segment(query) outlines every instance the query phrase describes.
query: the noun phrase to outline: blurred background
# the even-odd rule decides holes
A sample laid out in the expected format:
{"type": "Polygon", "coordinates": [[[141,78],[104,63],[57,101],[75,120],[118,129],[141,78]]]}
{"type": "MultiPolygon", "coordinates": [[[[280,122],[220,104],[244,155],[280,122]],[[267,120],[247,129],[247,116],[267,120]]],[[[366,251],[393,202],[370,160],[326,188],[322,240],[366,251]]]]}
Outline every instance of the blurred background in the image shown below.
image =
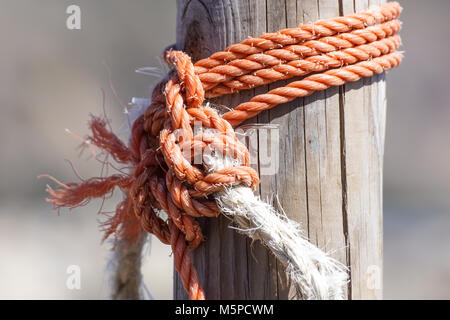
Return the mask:
{"type": "MultiPolygon", "coordinates": [[[[58,215],[45,200],[45,181],[35,179],[38,174],[49,173],[65,182],[76,178],[71,166],[63,159],[70,159],[82,177],[91,177],[100,174],[101,165],[85,153],[80,156],[76,147],[81,143],[65,132],[66,128],[80,137],[87,134],[88,113],[101,114],[103,104],[116,132],[121,132],[125,121],[124,107],[132,97],[148,97],[152,78],[133,72],[140,67],[161,67],[160,56],[162,49],[175,42],[176,1],[140,1],[98,0],[94,1],[32,0],[0,0],[0,37],[2,41],[0,52],[0,207],[0,299],[107,299],[110,292],[107,267],[110,258],[109,243],[101,244],[102,235],[98,229],[100,201],[94,201],[86,207],[70,212],[64,210],[58,215]],[[66,7],[74,3],[81,7],[81,30],[67,30],[66,25],[66,7]],[[67,269],[71,265],[80,265],[82,276],[81,290],[69,290],[66,285],[67,269]],[[117,92],[117,98],[113,92],[110,81],[117,92]],[[106,97],[103,102],[102,89],[106,97]]],[[[384,298],[389,299],[450,299],[450,141],[450,88],[447,80],[450,70],[447,60],[450,44],[445,39],[449,24],[450,0],[405,0],[400,2],[404,6],[402,35],[406,57],[401,67],[388,73],[388,107],[384,180],[384,298]]],[[[170,250],[153,240],[147,252],[143,268],[145,284],[156,299],[170,299],[172,294],[172,276],[170,250]]],[[[114,210],[115,199],[105,204],[104,211],[114,210]]]]}

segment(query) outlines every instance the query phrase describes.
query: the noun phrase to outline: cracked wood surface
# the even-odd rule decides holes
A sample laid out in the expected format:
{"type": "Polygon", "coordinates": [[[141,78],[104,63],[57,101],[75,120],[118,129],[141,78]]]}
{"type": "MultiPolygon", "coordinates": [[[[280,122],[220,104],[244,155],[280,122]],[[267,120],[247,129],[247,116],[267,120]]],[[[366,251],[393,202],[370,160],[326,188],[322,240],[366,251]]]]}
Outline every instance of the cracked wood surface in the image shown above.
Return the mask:
{"type": "MultiPolygon", "coordinates": [[[[263,134],[258,135],[257,163],[255,167],[260,172],[261,182],[258,192],[263,199],[277,205],[278,201],[288,216],[301,223],[304,231],[311,241],[351,268],[347,295],[349,299],[380,299],[382,294],[382,174],[386,109],[385,81],[384,74],[298,99],[264,112],[247,122],[279,125],[278,137],[272,135],[279,152],[270,156],[279,164],[276,174],[269,174],[263,155],[268,154],[269,144],[263,134]]],[[[383,4],[383,0],[178,0],[177,35],[177,48],[185,51],[196,61],[243,39],[264,33],[366,9],[370,6],[383,4]]],[[[282,267],[269,252],[258,243],[249,240],[228,227],[230,221],[222,216],[217,219],[200,219],[207,240],[193,254],[193,260],[208,299],[289,299],[292,295],[282,267]]],[[[213,102],[231,107],[287,82],[281,82],[213,100],[213,102]]],[[[174,299],[187,299],[179,278],[175,273],[174,299]]]]}

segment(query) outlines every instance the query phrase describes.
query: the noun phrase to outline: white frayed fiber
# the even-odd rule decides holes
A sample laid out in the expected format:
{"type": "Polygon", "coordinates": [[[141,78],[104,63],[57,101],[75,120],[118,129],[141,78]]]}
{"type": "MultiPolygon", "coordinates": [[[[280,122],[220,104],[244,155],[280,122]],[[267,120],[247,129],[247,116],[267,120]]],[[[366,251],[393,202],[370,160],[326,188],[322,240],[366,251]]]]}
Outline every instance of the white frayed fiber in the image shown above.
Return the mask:
{"type": "MultiPolygon", "coordinates": [[[[260,240],[276,257],[286,268],[287,273],[295,288],[298,298],[312,300],[339,300],[345,298],[345,290],[348,280],[347,268],[342,264],[305,239],[301,231],[299,224],[289,219],[283,214],[278,213],[272,206],[262,201],[259,197],[255,196],[250,188],[242,186],[232,186],[214,194],[220,210],[232,219],[239,232],[255,240],[260,240]]],[[[234,160],[222,156],[204,155],[204,164],[211,172],[219,170],[236,164],[234,160]]]]}

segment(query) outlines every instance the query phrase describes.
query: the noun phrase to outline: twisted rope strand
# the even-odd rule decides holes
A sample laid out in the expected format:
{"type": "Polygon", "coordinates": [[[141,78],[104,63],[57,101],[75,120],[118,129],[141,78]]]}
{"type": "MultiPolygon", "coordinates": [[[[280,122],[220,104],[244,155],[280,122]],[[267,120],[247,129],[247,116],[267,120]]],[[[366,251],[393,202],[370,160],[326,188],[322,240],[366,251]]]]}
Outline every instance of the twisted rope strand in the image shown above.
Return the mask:
{"type": "Polygon", "coordinates": [[[249,55],[263,52],[267,50],[284,47],[288,45],[296,44],[302,41],[317,39],[323,37],[328,37],[340,33],[346,33],[355,29],[363,29],[366,27],[396,19],[401,14],[401,6],[396,2],[390,2],[382,6],[374,8],[360,13],[351,14],[343,17],[338,17],[326,20],[320,20],[312,24],[305,24],[295,28],[281,30],[275,33],[267,33],[257,38],[248,38],[240,43],[229,46],[223,51],[215,53],[208,58],[200,60],[195,63],[195,69],[198,74],[203,73],[210,69],[236,59],[242,59],[249,55]]]}
{"type": "MultiPolygon", "coordinates": [[[[249,55],[243,59],[236,59],[225,64],[217,66],[208,70],[204,70],[200,68],[195,69],[206,91],[210,90],[220,83],[230,81],[234,78],[242,76],[255,70],[259,71],[267,67],[275,66],[279,64],[327,53],[375,42],[394,35],[401,29],[401,22],[397,19],[382,24],[360,29],[330,37],[325,37],[305,42],[301,44],[290,45],[280,49],[275,49],[269,50],[256,54],[249,55]]],[[[207,97],[213,97],[210,93],[207,97]]]]}
{"type": "Polygon", "coordinates": [[[399,65],[403,57],[402,53],[394,52],[368,61],[364,61],[337,69],[329,70],[323,73],[311,75],[301,80],[290,83],[287,86],[274,89],[267,93],[255,96],[248,102],[242,103],[232,110],[225,113],[222,117],[235,127],[244,121],[253,117],[265,110],[270,109],[277,105],[291,101],[296,98],[308,96],[314,92],[325,90],[332,86],[339,86],[349,82],[357,81],[363,77],[370,77],[376,73],[378,74],[395,67],[399,65]]]}
{"type": "Polygon", "coordinates": [[[317,56],[312,56],[305,59],[295,60],[285,63],[280,59],[273,59],[279,62],[270,68],[257,70],[253,74],[240,76],[234,80],[225,82],[215,87],[207,93],[207,97],[216,97],[227,94],[231,94],[237,91],[249,89],[278,81],[306,75],[313,72],[321,72],[331,68],[335,68],[356,63],[356,62],[368,60],[395,51],[401,45],[401,40],[399,36],[394,36],[368,44],[329,53],[317,56]]]}
{"type": "Polygon", "coordinates": [[[204,300],[205,298],[204,292],[199,283],[198,277],[196,271],[191,262],[190,252],[186,245],[186,241],[180,231],[175,225],[174,223],[170,222],[169,223],[171,234],[171,245],[174,256],[174,265],[182,281],[183,285],[189,296],[189,299],[194,300],[204,300]]]}

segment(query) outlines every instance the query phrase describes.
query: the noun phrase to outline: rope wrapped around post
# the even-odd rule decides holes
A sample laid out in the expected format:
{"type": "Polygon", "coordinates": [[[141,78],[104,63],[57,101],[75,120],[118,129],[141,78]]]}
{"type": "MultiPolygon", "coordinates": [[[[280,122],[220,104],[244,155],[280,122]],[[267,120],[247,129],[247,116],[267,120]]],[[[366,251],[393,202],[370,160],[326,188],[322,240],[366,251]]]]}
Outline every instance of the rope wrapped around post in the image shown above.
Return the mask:
{"type": "Polygon", "coordinates": [[[174,255],[174,263],[190,299],[205,299],[194,267],[191,263],[190,254],[204,239],[196,217],[215,217],[221,213],[229,215],[245,234],[264,243],[285,266],[299,297],[309,299],[342,299],[347,277],[346,268],[303,238],[300,228],[252,194],[259,181],[257,172],[250,167],[250,157],[247,148],[237,137],[233,128],[263,111],[314,92],[381,73],[400,64],[403,55],[397,51],[402,41],[396,34],[402,25],[397,19],[401,11],[400,5],[394,1],[378,8],[347,16],[322,21],[248,39],[193,64],[189,56],[180,51],[168,50],[163,57],[174,70],[154,88],[151,105],[133,123],[129,147],[108,130],[105,119],[93,117],[90,123],[92,134],[88,139],[92,144],[106,151],[119,163],[131,166],[134,170],[129,174],[120,173],[108,177],[92,178],[80,183],[59,184],[61,188],[54,190],[48,186],[49,200],[57,208],[67,207],[71,208],[86,204],[90,199],[104,196],[118,187],[124,192],[125,198],[117,207],[116,214],[105,223],[105,237],[115,234],[120,240],[135,241],[140,238],[142,229],[158,237],[163,243],[171,245],[174,255]],[[228,94],[281,80],[311,74],[306,77],[257,96],[221,115],[204,103],[206,98],[228,94]],[[167,213],[167,221],[160,216],[160,211],[167,213]],[[196,123],[202,124],[200,129],[193,128],[196,123]]]}

